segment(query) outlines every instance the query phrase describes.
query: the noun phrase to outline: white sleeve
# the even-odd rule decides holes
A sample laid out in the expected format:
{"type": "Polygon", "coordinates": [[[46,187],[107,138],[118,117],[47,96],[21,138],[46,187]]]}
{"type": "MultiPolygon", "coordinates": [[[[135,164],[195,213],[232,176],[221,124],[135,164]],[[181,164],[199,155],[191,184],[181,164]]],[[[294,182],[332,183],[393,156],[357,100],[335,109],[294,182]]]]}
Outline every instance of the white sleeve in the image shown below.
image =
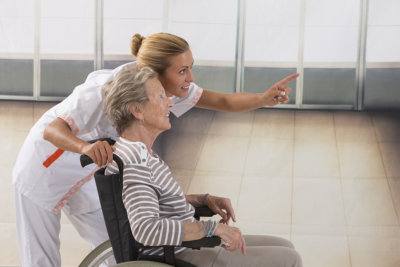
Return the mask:
{"type": "Polygon", "coordinates": [[[179,117],[195,106],[196,104],[199,100],[203,92],[202,88],[193,83],[191,83],[189,87],[189,89],[188,96],[185,98],[181,98],[174,96],[171,99],[174,104],[174,106],[169,110],[177,117],[179,117]]]}
{"type": "Polygon", "coordinates": [[[105,82],[112,80],[113,76],[112,72],[103,70],[94,74],[90,74],[84,84],[77,86],[74,90],[71,95],[70,95],[56,107],[56,115],[68,123],[72,131],[76,135],[80,135],[90,133],[96,126],[103,117],[102,96],[102,87],[105,82]]]}

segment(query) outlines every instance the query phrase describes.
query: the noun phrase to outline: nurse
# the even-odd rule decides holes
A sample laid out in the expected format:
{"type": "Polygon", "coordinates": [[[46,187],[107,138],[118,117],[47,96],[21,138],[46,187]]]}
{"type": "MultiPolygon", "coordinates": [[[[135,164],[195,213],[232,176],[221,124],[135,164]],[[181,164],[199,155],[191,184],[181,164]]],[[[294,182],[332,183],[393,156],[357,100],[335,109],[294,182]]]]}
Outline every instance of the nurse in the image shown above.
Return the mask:
{"type": "Polygon", "coordinates": [[[160,81],[175,106],[170,110],[177,118],[194,107],[221,111],[238,112],[250,110],[266,106],[272,106],[289,101],[288,95],[291,90],[286,84],[299,76],[296,74],[291,75],[276,83],[264,93],[256,94],[243,93],[225,94],[205,90],[193,83],[194,79],[192,68],[194,62],[189,45],[185,40],[175,35],[164,33],[156,33],[145,38],[138,34],[133,36],[131,42],[131,52],[136,57],[136,61],[120,66],[113,70],[100,70],[90,73],[84,83],[76,87],[68,97],[45,113],[31,129],[19,153],[13,171],[13,180],[15,187],[15,196],[18,240],[22,266],[56,267],[61,265],[59,232],[61,225],[61,209],[83,238],[96,247],[108,238],[95,185],[92,178],[97,166],[82,168],[79,163],[80,154],[87,154],[100,167],[112,161],[112,155],[114,148],[101,141],[91,144],[86,141],[106,137],[117,138],[118,134],[103,112],[103,85],[112,81],[118,72],[134,64],[138,69],[148,65],[158,73],[160,81]]]}

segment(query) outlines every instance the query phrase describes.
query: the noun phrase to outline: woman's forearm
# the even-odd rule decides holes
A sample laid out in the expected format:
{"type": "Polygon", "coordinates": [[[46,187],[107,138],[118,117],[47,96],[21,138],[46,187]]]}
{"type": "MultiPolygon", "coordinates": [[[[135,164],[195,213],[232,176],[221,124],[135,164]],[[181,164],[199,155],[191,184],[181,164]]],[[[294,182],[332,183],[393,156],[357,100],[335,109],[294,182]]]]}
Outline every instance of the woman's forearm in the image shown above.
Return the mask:
{"type": "Polygon", "coordinates": [[[69,126],[65,121],[60,118],[57,118],[46,127],[43,136],[44,139],[50,142],[57,147],[64,150],[82,154],[83,148],[88,143],[76,137],[72,132],[69,126]]]}
{"type": "Polygon", "coordinates": [[[183,240],[181,241],[186,241],[197,240],[203,238],[204,236],[203,230],[201,224],[197,222],[183,222],[183,240]]]}
{"type": "Polygon", "coordinates": [[[201,97],[196,105],[197,107],[220,111],[233,112],[240,112],[247,111],[259,108],[264,106],[268,104],[262,94],[239,93],[229,94],[223,94],[215,92],[204,90],[201,97]]]}
{"type": "Polygon", "coordinates": [[[203,205],[206,203],[203,203],[205,199],[204,198],[205,194],[192,194],[190,195],[185,195],[187,201],[194,207],[198,207],[203,205]]]}

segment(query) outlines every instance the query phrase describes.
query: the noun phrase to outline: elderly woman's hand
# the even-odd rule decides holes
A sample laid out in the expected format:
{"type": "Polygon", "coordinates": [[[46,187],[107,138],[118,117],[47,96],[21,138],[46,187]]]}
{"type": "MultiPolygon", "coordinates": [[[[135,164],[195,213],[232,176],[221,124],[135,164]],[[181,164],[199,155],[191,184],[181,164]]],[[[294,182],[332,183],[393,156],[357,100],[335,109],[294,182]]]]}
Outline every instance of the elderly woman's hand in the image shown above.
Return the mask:
{"type": "Polygon", "coordinates": [[[222,239],[224,243],[222,246],[225,249],[229,251],[234,251],[238,249],[241,249],[243,255],[247,254],[246,253],[246,244],[241,232],[239,228],[229,226],[225,224],[219,224],[216,229],[214,233],[214,235],[218,236],[222,239]]]}
{"type": "Polygon", "coordinates": [[[217,214],[219,214],[222,218],[220,222],[228,224],[231,217],[233,221],[236,222],[236,218],[232,206],[231,202],[229,198],[218,197],[216,196],[208,195],[205,201],[205,204],[213,211],[217,214]]]}
{"type": "Polygon", "coordinates": [[[290,94],[291,90],[287,85],[289,82],[297,78],[300,74],[296,73],[286,77],[275,84],[265,92],[263,93],[263,97],[266,105],[270,106],[274,106],[277,104],[284,104],[288,103],[290,99],[288,95],[290,94]]]}

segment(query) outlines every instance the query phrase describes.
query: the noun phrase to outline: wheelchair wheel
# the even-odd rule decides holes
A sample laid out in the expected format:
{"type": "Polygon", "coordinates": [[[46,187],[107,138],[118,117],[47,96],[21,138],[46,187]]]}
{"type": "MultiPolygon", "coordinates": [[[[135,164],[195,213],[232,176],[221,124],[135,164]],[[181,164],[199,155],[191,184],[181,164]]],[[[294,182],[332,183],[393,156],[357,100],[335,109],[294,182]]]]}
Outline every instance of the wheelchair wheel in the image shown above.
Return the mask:
{"type": "Polygon", "coordinates": [[[113,252],[110,241],[108,240],[98,246],[87,255],[80,264],[79,267],[97,267],[104,263],[109,259],[112,259],[115,264],[115,260],[113,258],[113,252]]]}
{"type": "MultiPolygon", "coordinates": [[[[107,264],[107,260],[113,259],[113,251],[111,246],[111,242],[108,240],[101,244],[88,254],[80,264],[79,267],[99,267],[100,265],[105,266],[110,266],[107,264]]],[[[172,266],[164,263],[149,261],[131,261],[117,264],[111,266],[114,267],[168,267],[172,266]]]]}

